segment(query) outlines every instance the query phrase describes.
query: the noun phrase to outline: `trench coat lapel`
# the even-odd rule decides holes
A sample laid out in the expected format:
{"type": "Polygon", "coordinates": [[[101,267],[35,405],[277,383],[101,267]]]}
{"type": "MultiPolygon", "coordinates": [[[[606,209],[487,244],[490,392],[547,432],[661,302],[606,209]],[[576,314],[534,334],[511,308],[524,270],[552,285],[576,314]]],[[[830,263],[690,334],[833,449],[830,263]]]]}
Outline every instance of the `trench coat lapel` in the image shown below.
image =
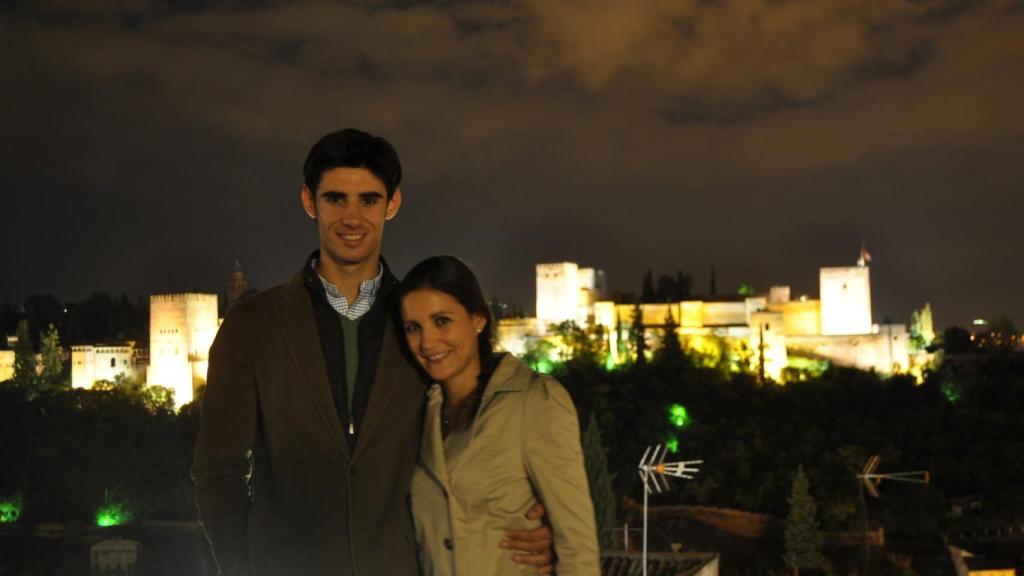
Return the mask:
{"type": "Polygon", "coordinates": [[[347,459],[351,459],[334,403],[310,296],[302,281],[301,272],[291,280],[283,298],[275,307],[275,312],[284,334],[287,348],[306,391],[314,402],[324,424],[335,443],[347,459]]]}
{"type": "Polygon", "coordinates": [[[439,384],[433,384],[427,395],[427,403],[424,418],[424,426],[421,438],[420,461],[432,477],[447,489],[449,484],[441,427],[441,411],[443,403],[443,395],[439,384]]]}
{"type": "MultiPolygon", "coordinates": [[[[525,392],[529,387],[532,371],[510,354],[506,353],[501,356],[499,362],[488,382],[477,413],[469,428],[469,440],[463,453],[469,452],[474,443],[482,417],[490,408],[496,396],[505,393],[525,392]]],[[[460,458],[455,464],[452,471],[452,476],[457,477],[462,473],[461,468],[468,459],[460,458]]],[[[440,449],[442,467],[447,470],[447,463],[443,456],[443,444],[440,449]]],[[[440,438],[440,429],[438,425],[438,438],[440,438]]],[[[443,400],[439,405],[443,404],[443,400]]]]}

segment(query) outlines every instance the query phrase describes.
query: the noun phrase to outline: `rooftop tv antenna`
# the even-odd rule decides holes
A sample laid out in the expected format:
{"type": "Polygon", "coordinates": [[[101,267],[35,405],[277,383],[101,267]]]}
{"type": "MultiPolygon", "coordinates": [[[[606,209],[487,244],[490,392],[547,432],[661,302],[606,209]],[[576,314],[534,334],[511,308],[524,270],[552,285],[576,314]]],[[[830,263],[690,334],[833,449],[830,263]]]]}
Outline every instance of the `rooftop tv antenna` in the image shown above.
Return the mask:
{"type": "Polygon", "coordinates": [[[861,472],[857,476],[871,495],[876,498],[880,497],[878,487],[882,480],[889,480],[923,484],[928,484],[930,481],[930,474],[929,470],[904,472],[884,473],[878,473],[877,470],[880,460],[879,455],[872,455],[868,460],[861,472]]]}
{"type": "Polygon", "coordinates": [[[693,474],[699,472],[695,465],[702,464],[704,460],[695,460],[664,463],[668,450],[664,445],[660,445],[648,446],[641,459],[638,468],[639,474],[644,484],[643,512],[642,551],[642,575],[647,576],[648,510],[648,497],[651,492],[660,494],[670,488],[668,481],[668,476],[687,479],[693,479],[693,474]]]}
{"type": "Polygon", "coordinates": [[[866,502],[864,496],[865,488],[875,499],[880,497],[878,487],[882,480],[889,480],[922,484],[927,484],[930,480],[930,471],[918,471],[887,473],[878,473],[880,458],[877,454],[870,457],[860,473],[855,476],[860,480],[859,495],[863,524],[862,573],[867,573],[870,562],[870,551],[868,539],[869,523],[866,502]]]}

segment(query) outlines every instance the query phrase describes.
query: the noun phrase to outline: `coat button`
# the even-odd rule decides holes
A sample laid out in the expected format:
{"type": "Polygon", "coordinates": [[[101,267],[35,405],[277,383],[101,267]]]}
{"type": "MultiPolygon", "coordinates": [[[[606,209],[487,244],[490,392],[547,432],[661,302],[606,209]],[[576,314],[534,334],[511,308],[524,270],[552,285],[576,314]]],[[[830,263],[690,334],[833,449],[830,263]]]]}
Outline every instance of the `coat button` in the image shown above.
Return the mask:
{"type": "Polygon", "coordinates": [[[447,537],[444,541],[444,545],[446,549],[451,550],[453,550],[454,545],[452,539],[448,538],[447,537]]]}

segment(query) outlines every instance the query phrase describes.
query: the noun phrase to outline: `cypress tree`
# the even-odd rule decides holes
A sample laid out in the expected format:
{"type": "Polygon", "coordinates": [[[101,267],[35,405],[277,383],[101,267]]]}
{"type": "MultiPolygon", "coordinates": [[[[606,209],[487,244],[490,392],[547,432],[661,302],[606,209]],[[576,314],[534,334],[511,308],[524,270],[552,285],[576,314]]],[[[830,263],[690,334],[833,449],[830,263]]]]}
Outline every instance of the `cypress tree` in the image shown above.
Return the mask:
{"type": "Polygon", "coordinates": [[[641,304],[637,303],[634,308],[631,329],[631,336],[634,342],[636,354],[635,363],[638,367],[646,365],[646,351],[645,328],[643,321],[643,317],[641,304]]]}
{"type": "Polygon", "coordinates": [[[656,301],[656,294],[654,286],[652,271],[648,269],[644,277],[642,286],[641,297],[641,302],[646,303],[650,303],[656,301]]]}
{"type": "Polygon", "coordinates": [[[54,325],[50,324],[48,330],[41,336],[41,348],[42,372],[39,379],[40,389],[45,390],[52,390],[63,387],[64,381],[63,353],[58,332],[54,325]]]}
{"type": "Polygon", "coordinates": [[[12,380],[18,386],[28,391],[33,396],[38,387],[38,376],[36,370],[36,360],[28,321],[23,319],[19,322],[16,334],[17,342],[15,350],[14,371],[12,380]]]}
{"type": "Polygon", "coordinates": [[[608,472],[607,454],[594,413],[592,411],[582,439],[582,446],[585,462],[585,467],[589,483],[591,496],[594,506],[599,538],[602,548],[606,549],[610,548],[614,540],[614,534],[611,529],[617,525],[617,514],[616,499],[612,487],[613,475],[608,472]]]}
{"type": "Polygon", "coordinates": [[[827,562],[822,553],[822,541],[816,518],[816,505],[809,491],[809,484],[801,465],[792,483],[791,495],[788,499],[790,510],[786,518],[785,535],[785,553],[783,558],[786,565],[791,567],[795,576],[799,576],[801,568],[827,570],[827,562]]]}

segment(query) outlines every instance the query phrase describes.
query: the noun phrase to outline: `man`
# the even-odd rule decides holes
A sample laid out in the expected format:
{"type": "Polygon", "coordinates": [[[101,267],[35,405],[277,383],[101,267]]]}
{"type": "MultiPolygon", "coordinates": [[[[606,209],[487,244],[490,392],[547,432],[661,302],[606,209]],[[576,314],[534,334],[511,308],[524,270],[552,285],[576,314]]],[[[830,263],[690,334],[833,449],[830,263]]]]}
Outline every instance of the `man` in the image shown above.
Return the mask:
{"type": "MultiPolygon", "coordinates": [[[[201,520],[222,574],[360,576],[415,575],[418,569],[407,493],[419,446],[425,383],[401,348],[389,295],[396,281],[380,253],[385,222],[396,216],[402,203],[400,162],[389,142],[351,128],[326,135],[312,148],[305,163],[301,200],[306,214],[317,223],[320,247],[290,281],[237,304],[225,320],[210,351],[209,373],[193,467],[201,520]]],[[[514,560],[550,570],[550,531],[511,532],[504,546],[527,554],[514,556],[514,560]]]]}

